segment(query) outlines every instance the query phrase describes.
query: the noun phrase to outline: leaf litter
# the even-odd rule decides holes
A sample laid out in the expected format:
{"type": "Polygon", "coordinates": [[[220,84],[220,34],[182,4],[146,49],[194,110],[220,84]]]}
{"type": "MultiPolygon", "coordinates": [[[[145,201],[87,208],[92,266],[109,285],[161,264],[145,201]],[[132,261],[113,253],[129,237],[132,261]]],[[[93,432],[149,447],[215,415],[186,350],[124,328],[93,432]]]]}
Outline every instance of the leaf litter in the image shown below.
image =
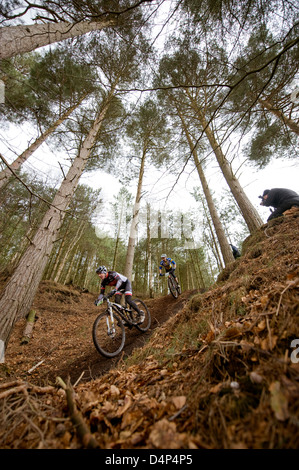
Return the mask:
{"type": "Polygon", "coordinates": [[[93,446],[104,449],[245,449],[298,448],[299,436],[298,400],[299,396],[299,352],[290,345],[299,344],[299,213],[295,212],[279,219],[274,219],[244,241],[242,256],[223,271],[214,285],[205,292],[195,291],[184,293],[177,301],[171,298],[147,299],[154,319],[151,332],[146,335],[130,331],[126,352],[115,360],[105,360],[99,357],[91,342],[91,325],[99,311],[91,307],[92,295],[72,286],[61,286],[44,281],[34,302],[39,315],[31,341],[25,346],[19,345],[24,322],[17,324],[0,373],[0,448],[81,448],[93,446]],[[43,363],[29,375],[27,371],[44,358],[43,363]]]}

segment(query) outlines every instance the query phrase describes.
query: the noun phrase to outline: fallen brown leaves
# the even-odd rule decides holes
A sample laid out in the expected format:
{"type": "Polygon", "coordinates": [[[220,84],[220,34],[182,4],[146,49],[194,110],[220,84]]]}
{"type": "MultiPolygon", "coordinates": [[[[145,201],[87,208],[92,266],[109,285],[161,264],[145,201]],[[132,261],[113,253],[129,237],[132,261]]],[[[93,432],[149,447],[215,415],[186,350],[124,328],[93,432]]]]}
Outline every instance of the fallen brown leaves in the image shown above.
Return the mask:
{"type": "MultiPolygon", "coordinates": [[[[101,449],[135,449],[298,448],[299,436],[298,400],[299,396],[299,367],[292,341],[299,338],[299,269],[298,241],[299,237],[299,217],[293,215],[278,223],[267,225],[244,242],[245,252],[225,273],[225,281],[220,281],[205,293],[196,296],[182,309],[178,311],[154,332],[147,344],[127,359],[121,359],[117,365],[108,372],[73,387],[72,397],[74,408],[79,414],[81,423],[86,431],[85,440],[78,436],[67,401],[65,390],[55,387],[47,393],[38,393],[38,390],[23,380],[0,385],[0,443],[3,448],[81,448],[88,445],[91,437],[101,449]]],[[[77,353],[77,363],[81,356],[77,353]]]]}
{"type": "Polygon", "coordinates": [[[177,431],[176,424],[173,420],[185,409],[186,401],[186,396],[170,394],[166,396],[166,390],[158,385],[160,380],[165,385],[177,380],[182,373],[181,371],[174,376],[169,369],[160,369],[158,362],[149,360],[142,372],[138,366],[132,366],[124,373],[114,371],[105,376],[105,382],[101,379],[95,381],[91,384],[78,386],[76,390],[81,410],[98,440],[103,448],[131,448],[137,446],[141,448],[170,448],[174,449],[187,448],[197,448],[196,442],[190,435],[177,431]]]}

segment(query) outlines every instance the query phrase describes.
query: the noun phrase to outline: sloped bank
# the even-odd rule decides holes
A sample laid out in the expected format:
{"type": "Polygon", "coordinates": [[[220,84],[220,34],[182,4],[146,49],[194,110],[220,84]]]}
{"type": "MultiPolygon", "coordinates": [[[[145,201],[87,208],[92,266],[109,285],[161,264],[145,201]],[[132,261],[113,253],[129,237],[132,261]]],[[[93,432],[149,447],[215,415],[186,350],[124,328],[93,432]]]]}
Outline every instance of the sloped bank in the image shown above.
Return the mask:
{"type": "MultiPolygon", "coordinates": [[[[299,434],[298,398],[299,394],[299,366],[293,341],[299,338],[299,218],[297,213],[265,225],[244,243],[242,257],[220,276],[217,283],[205,293],[194,296],[184,308],[155,331],[148,343],[116,368],[99,378],[75,387],[75,402],[87,427],[100,448],[124,449],[145,448],[149,449],[244,448],[298,448],[299,434]]],[[[79,437],[73,424],[69,419],[64,392],[53,387],[52,393],[35,394],[39,409],[43,409],[43,419],[30,417],[31,422],[38,423],[39,432],[25,432],[19,446],[53,448],[80,448],[89,444],[79,437]],[[53,421],[53,414],[64,422],[53,421]],[[46,413],[46,403],[51,412],[46,413]]],[[[6,436],[1,432],[3,446],[13,447],[18,440],[6,436]]],[[[27,389],[27,395],[33,400],[32,390],[27,389]]],[[[10,399],[22,399],[11,392],[10,399]]],[[[6,407],[13,407],[6,397],[6,407]]]]}

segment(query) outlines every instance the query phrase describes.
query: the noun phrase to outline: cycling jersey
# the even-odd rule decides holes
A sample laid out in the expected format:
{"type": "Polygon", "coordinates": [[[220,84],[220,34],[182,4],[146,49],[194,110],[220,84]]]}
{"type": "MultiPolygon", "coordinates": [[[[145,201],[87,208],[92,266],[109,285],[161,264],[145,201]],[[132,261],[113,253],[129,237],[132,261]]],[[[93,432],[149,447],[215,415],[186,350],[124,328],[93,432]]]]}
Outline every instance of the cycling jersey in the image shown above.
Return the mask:
{"type": "Polygon", "coordinates": [[[116,292],[117,290],[116,294],[122,294],[118,291],[123,288],[125,291],[125,295],[132,295],[132,290],[131,283],[128,279],[128,278],[121,274],[117,272],[113,271],[108,271],[106,277],[102,280],[101,287],[101,294],[103,295],[105,291],[106,286],[115,286],[116,292]]]}
{"type": "Polygon", "coordinates": [[[164,267],[166,272],[168,272],[172,269],[174,269],[175,263],[176,265],[175,261],[170,258],[166,258],[166,260],[161,260],[159,267],[160,272],[161,272],[163,267],[164,267]]]}

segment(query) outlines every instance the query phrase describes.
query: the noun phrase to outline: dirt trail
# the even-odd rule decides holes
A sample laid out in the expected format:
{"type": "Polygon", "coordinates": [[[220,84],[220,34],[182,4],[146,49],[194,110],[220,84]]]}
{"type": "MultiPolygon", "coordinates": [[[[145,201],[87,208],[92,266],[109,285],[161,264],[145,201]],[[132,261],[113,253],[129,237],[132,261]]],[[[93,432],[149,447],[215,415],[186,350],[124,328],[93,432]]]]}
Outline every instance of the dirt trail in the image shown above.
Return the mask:
{"type": "Polygon", "coordinates": [[[20,344],[26,320],[20,320],[16,325],[5,355],[7,367],[6,373],[11,377],[26,379],[41,385],[48,383],[55,383],[56,377],[60,375],[65,381],[69,376],[73,384],[83,374],[81,381],[88,381],[96,378],[113,368],[120,361],[132,353],[135,348],[142,347],[155,329],[183,308],[187,300],[197,293],[197,290],[184,292],[177,300],[170,295],[156,299],[145,299],[152,315],[152,324],[150,330],[143,334],[135,329],[126,329],[126,345],[120,356],[110,359],[102,357],[96,350],[93,343],[91,333],[94,320],[104,306],[98,308],[93,305],[94,294],[81,292],[77,289],[46,281],[42,283],[33,305],[37,313],[37,318],[31,340],[26,346],[20,344]],[[41,361],[45,361],[31,373],[27,372],[41,361]]]}
{"type": "Polygon", "coordinates": [[[0,448],[79,449],[88,447],[91,439],[101,449],[194,449],[298,449],[299,435],[298,401],[299,397],[299,364],[295,359],[294,340],[299,338],[299,211],[263,226],[243,242],[242,257],[225,268],[214,285],[205,292],[184,292],[177,301],[170,296],[147,300],[153,319],[151,331],[144,335],[138,331],[129,330],[124,356],[135,350],[134,358],[110,360],[101,357],[93,346],[91,331],[94,320],[101,309],[94,306],[94,295],[69,287],[47,282],[42,283],[34,302],[38,316],[30,344],[20,346],[24,325],[24,319],[17,324],[6,353],[6,362],[0,369],[0,414],[0,448]],[[69,374],[73,387],[68,389],[67,399],[72,398],[71,407],[66,403],[65,384],[49,386],[59,375],[65,382],[69,374]],[[86,433],[82,435],[78,426],[78,414],[73,415],[74,402],[78,408],[86,433]],[[29,375],[27,371],[41,360],[45,361],[29,375]]]}

